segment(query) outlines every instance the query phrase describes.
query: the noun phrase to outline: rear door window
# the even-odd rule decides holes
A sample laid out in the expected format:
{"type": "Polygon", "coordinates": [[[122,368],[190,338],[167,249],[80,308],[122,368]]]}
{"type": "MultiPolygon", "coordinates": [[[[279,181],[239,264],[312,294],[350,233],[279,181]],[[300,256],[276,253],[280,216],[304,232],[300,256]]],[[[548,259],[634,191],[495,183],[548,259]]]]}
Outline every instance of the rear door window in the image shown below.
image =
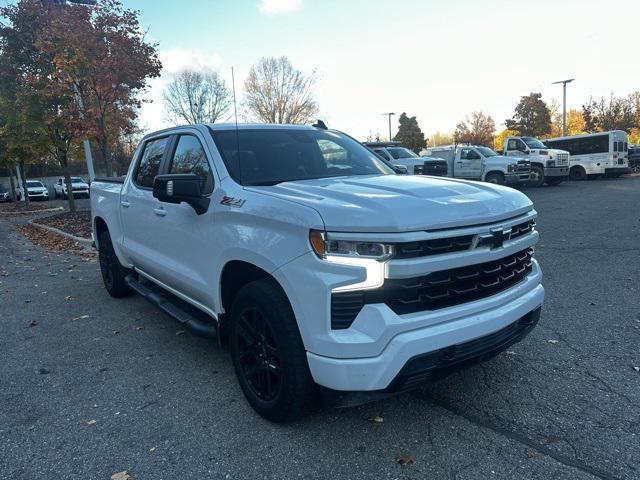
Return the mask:
{"type": "Polygon", "coordinates": [[[140,187],[152,189],[155,177],[158,175],[161,162],[168,143],[169,137],[152,140],[146,143],[134,177],[134,183],[140,187]]]}

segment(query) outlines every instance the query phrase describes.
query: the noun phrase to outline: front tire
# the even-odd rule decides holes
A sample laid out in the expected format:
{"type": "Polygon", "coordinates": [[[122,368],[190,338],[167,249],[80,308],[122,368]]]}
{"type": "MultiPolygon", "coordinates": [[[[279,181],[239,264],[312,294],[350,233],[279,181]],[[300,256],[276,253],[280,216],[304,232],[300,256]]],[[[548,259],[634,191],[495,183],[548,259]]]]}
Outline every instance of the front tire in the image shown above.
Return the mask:
{"type": "Polygon", "coordinates": [[[108,231],[103,231],[99,236],[99,262],[104,284],[107,291],[113,298],[120,298],[128,296],[133,293],[126,283],[125,278],[129,273],[120,263],[114,251],[110,236],[108,231]]]}
{"type": "Polygon", "coordinates": [[[529,183],[528,181],[529,186],[536,187],[540,187],[545,183],[544,168],[539,165],[531,165],[531,173],[529,183]]]}
{"type": "Polygon", "coordinates": [[[570,179],[574,181],[580,181],[584,180],[588,177],[584,168],[580,166],[575,166],[570,169],[570,179]]]}
{"type": "Polygon", "coordinates": [[[491,172],[486,175],[485,180],[486,182],[494,184],[503,185],[504,185],[505,182],[504,177],[505,176],[500,173],[496,172],[491,172]]]}
{"type": "Polygon", "coordinates": [[[284,293],[273,280],[257,280],[246,285],[238,293],[231,309],[230,330],[230,350],[237,377],[246,399],[255,411],[269,421],[282,423],[298,418],[304,414],[317,398],[317,386],[313,381],[309,369],[306,354],[293,311],[284,293]]]}

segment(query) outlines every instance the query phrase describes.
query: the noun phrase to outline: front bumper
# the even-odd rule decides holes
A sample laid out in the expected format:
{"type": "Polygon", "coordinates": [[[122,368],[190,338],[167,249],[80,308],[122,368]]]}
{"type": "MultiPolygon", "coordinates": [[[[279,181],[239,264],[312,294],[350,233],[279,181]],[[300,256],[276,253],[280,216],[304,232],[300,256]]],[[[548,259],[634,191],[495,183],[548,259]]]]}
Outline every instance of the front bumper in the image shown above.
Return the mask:
{"type": "Polygon", "coordinates": [[[28,193],[29,199],[47,199],[50,197],[49,196],[48,192],[43,192],[31,193],[32,192],[28,193]]]}
{"type": "Polygon", "coordinates": [[[510,174],[504,174],[505,181],[505,185],[517,185],[526,183],[529,181],[530,173],[514,173],[510,174]]]}
{"type": "Polygon", "coordinates": [[[547,177],[568,177],[569,173],[569,168],[568,166],[564,166],[562,167],[545,167],[544,170],[544,175],[547,177]]]}
{"type": "MultiPolygon", "coordinates": [[[[365,332],[374,337],[379,330],[385,331],[394,330],[401,324],[407,325],[406,329],[388,339],[378,354],[356,358],[334,358],[306,352],[312,376],[317,383],[327,388],[338,391],[377,391],[402,388],[394,385],[407,369],[413,369],[412,360],[435,352],[438,357],[453,346],[460,345],[494,334],[512,325],[541,307],[544,299],[544,289],[541,284],[542,273],[536,262],[527,278],[519,284],[499,294],[469,303],[435,311],[404,315],[397,315],[384,304],[367,305],[358,316],[351,329],[333,333],[337,336],[356,339],[359,335],[353,329],[365,332]],[[421,328],[415,328],[416,324],[426,325],[421,328]]],[[[486,350],[477,352],[479,357],[501,351],[496,345],[489,345],[486,350]]],[[[352,351],[358,351],[357,345],[353,345],[352,351]]],[[[348,348],[348,341],[342,348],[348,348]]]]}

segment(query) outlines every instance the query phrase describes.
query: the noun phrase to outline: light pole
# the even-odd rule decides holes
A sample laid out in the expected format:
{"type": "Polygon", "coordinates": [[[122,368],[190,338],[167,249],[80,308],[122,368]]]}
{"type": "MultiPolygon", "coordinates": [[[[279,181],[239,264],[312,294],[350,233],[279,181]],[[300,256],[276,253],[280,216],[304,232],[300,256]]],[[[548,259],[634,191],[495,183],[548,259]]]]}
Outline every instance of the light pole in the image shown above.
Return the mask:
{"type": "Polygon", "coordinates": [[[567,84],[572,82],[576,79],[568,79],[566,80],[559,81],[555,82],[552,82],[552,84],[563,84],[563,136],[567,135],[566,109],[566,88],[567,84]]]}
{"type": "Polygon", "coordinates": [[[389,113],[385,113],[381,114],[384,116],[388,116],[389,135],[389,140],[391,143],[392,139],[391,117],[396,114],[393,112],[387,112],[389,113]]]}

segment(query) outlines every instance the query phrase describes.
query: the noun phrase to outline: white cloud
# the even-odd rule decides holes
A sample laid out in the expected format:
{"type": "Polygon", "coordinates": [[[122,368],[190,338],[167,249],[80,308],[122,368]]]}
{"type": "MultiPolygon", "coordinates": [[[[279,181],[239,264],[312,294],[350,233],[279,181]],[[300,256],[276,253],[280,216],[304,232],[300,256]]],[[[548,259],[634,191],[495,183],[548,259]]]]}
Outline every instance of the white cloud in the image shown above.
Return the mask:
{"type": "Polygon", "coordinates": [[[267,14],[272,14],[287,13],[296,9],[302,4],[302,0],[260,0],[260,4],[259,8],[262,13],[267,14]]]}

